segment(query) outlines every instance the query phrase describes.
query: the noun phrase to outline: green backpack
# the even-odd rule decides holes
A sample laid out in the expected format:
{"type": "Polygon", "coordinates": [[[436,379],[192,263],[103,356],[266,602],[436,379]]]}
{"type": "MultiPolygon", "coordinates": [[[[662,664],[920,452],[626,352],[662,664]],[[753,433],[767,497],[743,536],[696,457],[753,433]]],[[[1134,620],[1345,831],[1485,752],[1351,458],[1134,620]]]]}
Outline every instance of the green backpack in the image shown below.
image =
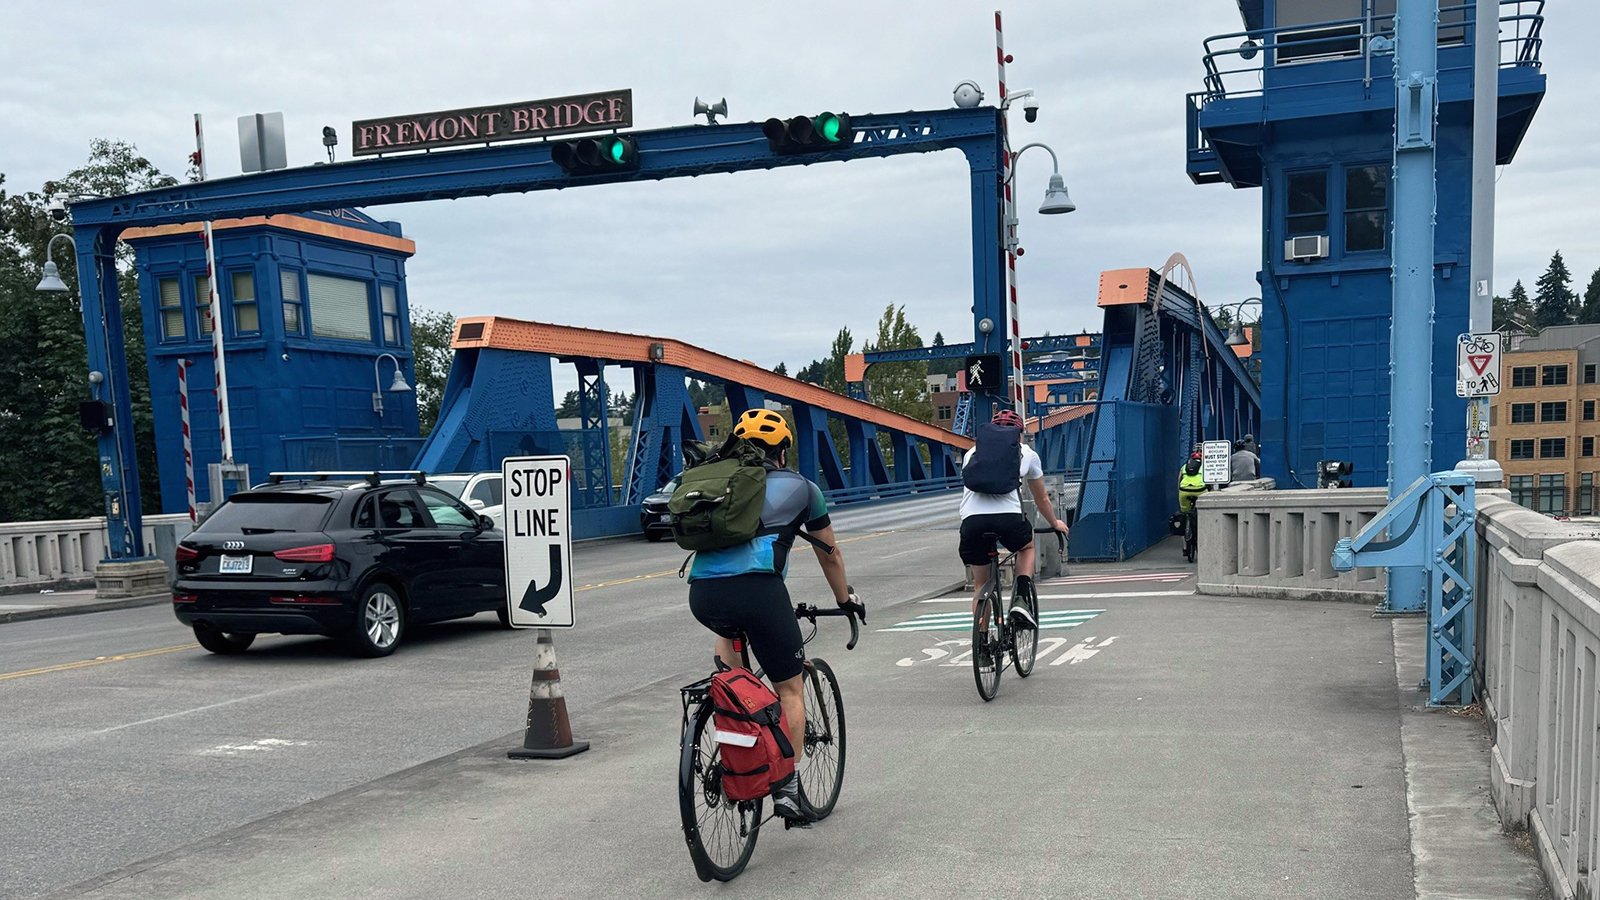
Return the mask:
{"type": "Polygon", "coordinates": [[[684,450],[686,468],[668,503],[672,533],[677,544],[685,550],[696,551],[721,549],[749,542],[757,536],[765,500],[766,456],[762,448],[746,440],[731,435],[721,447],[685,441],[684,450]]]}

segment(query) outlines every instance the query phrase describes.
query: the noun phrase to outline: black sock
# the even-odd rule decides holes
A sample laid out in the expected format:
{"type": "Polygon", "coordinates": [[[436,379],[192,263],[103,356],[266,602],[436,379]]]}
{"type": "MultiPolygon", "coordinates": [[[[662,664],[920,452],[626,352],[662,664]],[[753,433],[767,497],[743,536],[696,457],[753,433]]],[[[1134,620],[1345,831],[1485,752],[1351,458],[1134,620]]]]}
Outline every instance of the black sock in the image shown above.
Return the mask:
{"type": "Polygon", "coordinates": [[[1015,577],[1015,589],[1014,596],[1019,598],[1028,596],[1031,589],[1031,576],[1023,575],[1019,575],[1015,577]]]}

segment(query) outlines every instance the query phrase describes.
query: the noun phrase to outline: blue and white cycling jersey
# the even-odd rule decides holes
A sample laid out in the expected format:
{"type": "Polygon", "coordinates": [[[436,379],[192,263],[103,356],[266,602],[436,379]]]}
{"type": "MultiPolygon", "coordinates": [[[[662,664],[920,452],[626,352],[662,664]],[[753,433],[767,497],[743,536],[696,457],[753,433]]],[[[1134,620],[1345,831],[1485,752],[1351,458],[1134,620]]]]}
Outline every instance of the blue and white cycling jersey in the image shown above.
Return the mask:
{"type": "Polygon", "coordinates": [[[697,552],[688,575],[689,583],[701,579],[721,578],[754,573],[785,575],[789,553],[798,533],[803,528],[810,533],[829,526],[830,520],[821,490],[813,482],[788,469],[769,469],[766,479],[766,491],[761,519],[762,533],[747,543],[727,548],[697,552]]]}

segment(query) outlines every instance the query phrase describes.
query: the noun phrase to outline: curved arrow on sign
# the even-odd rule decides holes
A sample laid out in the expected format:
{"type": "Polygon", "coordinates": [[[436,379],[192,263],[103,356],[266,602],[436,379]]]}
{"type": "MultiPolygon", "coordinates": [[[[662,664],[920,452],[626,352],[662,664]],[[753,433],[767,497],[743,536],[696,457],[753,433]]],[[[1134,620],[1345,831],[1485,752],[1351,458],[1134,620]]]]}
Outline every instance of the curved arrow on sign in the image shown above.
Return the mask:
{"type": "Polygon", "coordinates": [[[553,544],[549,546],[550,556],[550,583],[543,588],[538,587],[536,580],[530,582],[518,607],[542,617],[546,616],[545,604],[556,596],[560,590],[562,582],[562,565],[561,548],[559,544],[553,544]]]}

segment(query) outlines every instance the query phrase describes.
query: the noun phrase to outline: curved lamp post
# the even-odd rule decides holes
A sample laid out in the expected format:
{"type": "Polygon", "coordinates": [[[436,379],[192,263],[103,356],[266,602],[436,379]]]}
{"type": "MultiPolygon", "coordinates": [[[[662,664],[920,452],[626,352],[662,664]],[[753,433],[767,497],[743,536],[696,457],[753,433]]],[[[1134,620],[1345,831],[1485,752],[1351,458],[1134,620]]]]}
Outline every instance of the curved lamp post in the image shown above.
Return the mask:
{"type": "Polygon", "coordinates": [[[380,363],[383,358],[388,358],[393,362],[395,369],[393,379],[387,390],[389,392],[412,392],[413,388],[405,381],[398,359],[391,353],[385,352],[374,358],[375,390],[373,394],[373,410],[381,417],[385,411],[382,400],[384,391],[381,380],[380,371],[380,363]]]}
{"type": "Polygon", "coordinates": [[[1229,346],[1246,346],[1253,342],[1242,333],[1242,307],[1250,303],[1262,304],[1261,297],[1251,297],[1238,302],[1219,305],[1216,309],[1224,310],[1236,307],[1240,311],[1232,316],[1226,341],[1229,346]]]}
{"type": "Polygon", "coordinates": [[[46,257],[42,272],[42,277],[35,290],[42,292],[63,293],[68,291],[68,287],[61,278],[58,266],[51,259],[53,249],[58,240],[65,240],[70,244],[72,240],[71,234],[59,233],[52,236],[47,244],[46,257]]]}

